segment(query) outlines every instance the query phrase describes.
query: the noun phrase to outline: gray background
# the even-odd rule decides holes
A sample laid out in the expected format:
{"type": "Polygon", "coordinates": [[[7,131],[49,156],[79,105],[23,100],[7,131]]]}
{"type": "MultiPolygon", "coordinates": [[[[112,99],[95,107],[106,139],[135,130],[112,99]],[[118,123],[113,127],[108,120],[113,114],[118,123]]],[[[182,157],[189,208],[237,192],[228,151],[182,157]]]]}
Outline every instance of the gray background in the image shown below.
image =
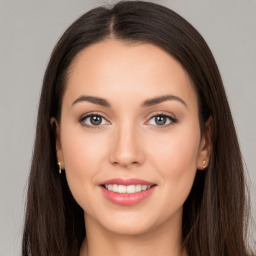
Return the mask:
{"type": "MultiPolygon", "coordinates": [[[[15,256],[20,255],[22,230],[27,179],[31,160],[39,95],[44,71],[52,49],[60,36],[71,22],[90,8],[114,1],[75,1],[47,0],[41,1],[29,0],[0,0],[0,152],[0,256],[15,256]]],[[[256,99],[256,2],[252,0],[220,0],[216,1],[204,0],[172,0],[168,1],[154,1],[172,8],[179,13],[196,27],[204,37],[211,48],[221,72],[234,118],[242,150],[250,178],[249,181],[254,219],[255,219],[256,197],[256,166],[255,162],[256,152],[256,99]]],[[[255,226],[251,229],[255,236],[255,226]]]]}

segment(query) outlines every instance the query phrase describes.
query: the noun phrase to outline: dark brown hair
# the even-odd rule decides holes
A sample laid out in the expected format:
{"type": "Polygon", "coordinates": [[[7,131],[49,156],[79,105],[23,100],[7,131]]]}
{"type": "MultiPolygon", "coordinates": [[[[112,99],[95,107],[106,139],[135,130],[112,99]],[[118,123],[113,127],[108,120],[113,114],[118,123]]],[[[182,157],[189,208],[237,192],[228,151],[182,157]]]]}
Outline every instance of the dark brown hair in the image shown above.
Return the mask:
{"type": "Polygon", "coordinates": [[[202,36],[185,20],[174,12],[162,6],[153,3],[138,1],[117,2],[112,8],[99,7],[87,12],[71,25],[62,36],[53,51],[44,78],[39,108],[35,143],[28,188],[25,223],[23,238],[23,256],[31,255],[36,256],[77,256],[82,242],[86,235],[83,211],[73,198],[66,181],[65,174],[59,176],[56,156],[54,132],[50,124],[51,116],[59,120],[67,73],[73,59],[81,50],[90,45],[110,37],[128,42],[148,42],[160,47],[180,62],[191,78],[198,96],[200,125],[202,130],[210,115],[212,119],[212,153],[207,171],[198,171],[191,191],[184,205],[182,229],[184,247],[190,256],[224,256],[249,255],[246,240],[246,200],[244,174],[242,159],[231,114],[220,75],[212,54],[202,36]]]}

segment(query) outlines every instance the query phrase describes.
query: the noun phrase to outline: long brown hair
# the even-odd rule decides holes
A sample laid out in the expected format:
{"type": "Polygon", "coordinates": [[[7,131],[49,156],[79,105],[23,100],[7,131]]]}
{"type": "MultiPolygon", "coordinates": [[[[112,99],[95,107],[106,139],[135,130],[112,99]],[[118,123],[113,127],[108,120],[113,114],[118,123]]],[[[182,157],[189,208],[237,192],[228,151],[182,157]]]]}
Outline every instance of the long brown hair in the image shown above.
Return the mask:
{"type": "Polygon", "coordinates": [[[162,6],[152,3],[140,1],[126,1],[118,3],[109,9],[104,7],[96,8],[84,14],[68,28],[59,41],[53,51],[44,77],[39,108],[35,143],[28,188],[22,255],[45,256],[61,255],[66,256],[78,256],[81,244],[86,235],[83,211],[73,198],[66,181],[65,174],[59,175],[56,156],[54,132],[50,124],[50,118],[54,117],[59,121],[66,78],[70,65],[75,56],[83,49],[91,44],[110,37],[131,42],[148,42],[160,47],[180,62],[191,78],[198,96],[199,116],[202,131],[206,122],[211,115],[213,121],[212,134],[212,153],[207,171],[198,171],[191,191],[184,205],[182,229],[183,241],[184,246],[190,256],[221,256],[249,255],[246,239],[246,200],[243,164],[236,134],[230,110],[220,74],[212,54],[202,36],[196,31],[194,27],[176,13],[162,6]]]}

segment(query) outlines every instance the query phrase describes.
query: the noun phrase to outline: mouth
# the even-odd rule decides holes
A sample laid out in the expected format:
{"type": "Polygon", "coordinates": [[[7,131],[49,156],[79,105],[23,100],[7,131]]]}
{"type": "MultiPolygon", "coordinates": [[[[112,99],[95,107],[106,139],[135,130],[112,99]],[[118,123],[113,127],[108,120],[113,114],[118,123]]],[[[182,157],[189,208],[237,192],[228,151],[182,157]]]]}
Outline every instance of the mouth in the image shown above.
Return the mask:
{"type": "Polygon", "coordinates": [[[157,185],[150,182],[145,181],[137,179],[114,179],[103,182],[100,186],[102,191],[105,198],[109,200],[112,203],[123,206],[131,206],[139,203],[150,196],[155,190],[155,189],[157,185]]]}
{"type": "Polygon", "coordinates": [[[156,185],[148,185],[136,184],[125,186],[127,185],[110,184],[106,184],[108,185],[102,185],[104,188],[110,191],[122,194],[128,193],[129,194],[136,193],[147,190],[156,185]]]}

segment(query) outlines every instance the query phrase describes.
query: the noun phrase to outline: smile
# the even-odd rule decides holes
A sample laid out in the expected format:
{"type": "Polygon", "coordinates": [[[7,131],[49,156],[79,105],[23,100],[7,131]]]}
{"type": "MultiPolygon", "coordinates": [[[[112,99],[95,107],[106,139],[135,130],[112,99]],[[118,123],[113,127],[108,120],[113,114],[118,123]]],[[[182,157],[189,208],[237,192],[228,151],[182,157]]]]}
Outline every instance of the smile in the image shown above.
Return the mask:
{"type": "Polygon", "coordinates": [[[138,204],[147,198],[154,192],[157,185],[150,182],[145,181],[137,179],[114,179],[106,181],[100,186],[102,191],[102,192],[106,199],[112,203],[123,206],[130,206],[138,204]]]}
{"type": "Polygon", "coordinates": [[[127,194],[135,193],[139,192],[144,191],[151,188],[153,186],[147,185],[143,185],[139,184],[135,185],[127,185],[129,186],[114,184],[110,184],[108,185],[104,185],[104,186],[107,190],[112,191],[118,193],[129,193],[127,194]]]}

